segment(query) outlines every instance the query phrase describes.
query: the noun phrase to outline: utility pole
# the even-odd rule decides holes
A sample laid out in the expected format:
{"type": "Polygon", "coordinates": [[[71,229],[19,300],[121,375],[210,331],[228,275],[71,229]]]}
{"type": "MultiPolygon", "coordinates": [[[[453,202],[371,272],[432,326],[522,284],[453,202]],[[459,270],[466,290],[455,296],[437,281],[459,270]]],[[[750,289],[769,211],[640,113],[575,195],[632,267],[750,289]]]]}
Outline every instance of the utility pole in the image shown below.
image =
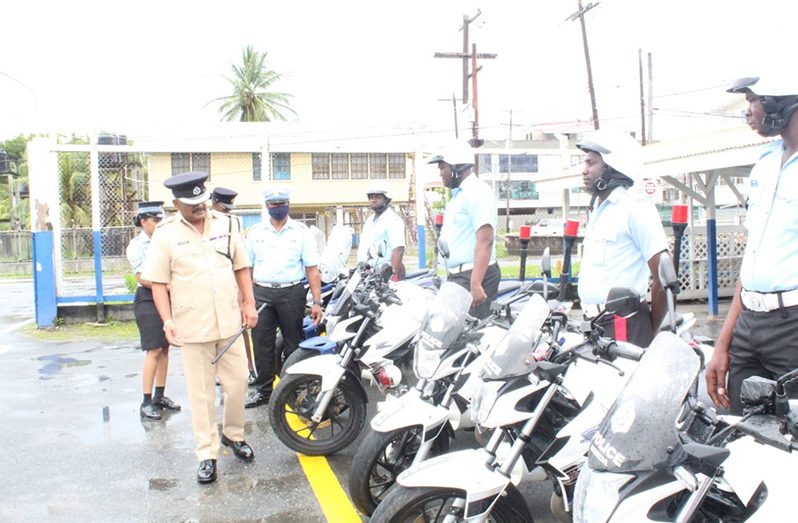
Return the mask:
{"type": "Polygon", "coordinates": [[[586,65],[587,69],[588,85],[591,102],[593,124],[596,131],[600,127],[599,123],[596,100],[593,83],[592,72],[584,16],[585,13],[598,5],[598,2],[595,3],[591,2],[583,7],[582,0],[577,0],[578,10],[567,18],[566,21],[573,21],[578,18],[580,22],[586,65]]]}
{"type": "Polygon", "coordinates": [[[458,119],[457,114],[457,105],[456,96],[453,92],[451,98],[439,98],[438,101],[443,101],[447,102],[451,101],[453,105],[454,125],[455,139],[459,139],[458,119]]]}
{"type": "Polygon", "coordinates": [[[481,11],[479,9],[476,14],[470,18],[465,14],[463,18],[463,25],[461,29],[463,32],[463,51],[459,53],[445,52],[435,52],[434,58],[455,58],[462,59],[463,63],[463,85],[462,102],[464,105],[468,103],[469,95],[468,81],[471,77],[474,101],[473,104],[475,117],[474,118],[474,139],[478,140],[478,114],[477,81],[476,79],[477,71],[481,68],[477,66],[477,59],[495,59],[498,55],[494,53],[476,53],[476,44],[472,44],[470,53],[469,51],[469,25],[481,15],[481,11]],[[469,58],[471,62],[471,72],[469,75],[469,58]]]}
{"type": "Polygon", "coordinates": [[[639,82],[640,104],[641,130],[641,138],[640,140],[642,145],[646,145],[646,137],[645,104],[644,87],[643,68],[642,49],[638,49],[639,67],[639,82]]]}
{"type": "Polygon", "coordinates": [[[506,210],[506,233],[510,233],[510,206],[511,190],[512,154],[511,156],[512,148],[512,143],[513,113],[511,109],[509,112],[509,135],[507,143],[508,150],[507,159],[507,165],[506,210]]]}
{"type": "Polygon", "coordinates": [[[647,142],[651,143],[653,139],[653,81],[652,58],[652,54],[650,51],[647,56],[648,58],[648,111],[647,142]]]}

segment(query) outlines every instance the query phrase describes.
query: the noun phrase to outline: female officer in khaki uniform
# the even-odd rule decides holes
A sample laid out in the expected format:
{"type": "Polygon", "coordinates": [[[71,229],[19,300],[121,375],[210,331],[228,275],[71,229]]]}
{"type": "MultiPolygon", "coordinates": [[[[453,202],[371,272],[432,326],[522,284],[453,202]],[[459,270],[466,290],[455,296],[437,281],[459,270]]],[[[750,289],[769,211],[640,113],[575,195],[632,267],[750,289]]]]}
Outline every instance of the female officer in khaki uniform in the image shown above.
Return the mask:
{"type": "Polygon", "coordinates": [[[242,325],[252,328],[257,322],[252,286],[244,244],[230,217],[208,209],[206,204],[208,197],[204,184],[209,175],[199,172],[188,172],[169,177],[163,184],[173,192],[178,215],[161,223],[154,234],[142,277],[151,281],[155,304],[162,319],[167,340],[172,345],[181,347],[196,445],[196,454],[200,464],[196,479],[201,483],[210,483],[216,480],[216,462],[220,440],[216,424],[215,395],[215,375],[219,376],[225,395],[221,443],[229,447],[238,458],[247,462],[254,459],[254,451],[244,440],[244,403],[247,385],[247,366],[242,338],[238,337],[214,368],[211,361],[227,342],[237,334],[242,325]],[[243,308],[239,310],[238,289],[243,293],[243,308]],[[171,294],[167,292],[167,284],[171,285],[171,294]]]}

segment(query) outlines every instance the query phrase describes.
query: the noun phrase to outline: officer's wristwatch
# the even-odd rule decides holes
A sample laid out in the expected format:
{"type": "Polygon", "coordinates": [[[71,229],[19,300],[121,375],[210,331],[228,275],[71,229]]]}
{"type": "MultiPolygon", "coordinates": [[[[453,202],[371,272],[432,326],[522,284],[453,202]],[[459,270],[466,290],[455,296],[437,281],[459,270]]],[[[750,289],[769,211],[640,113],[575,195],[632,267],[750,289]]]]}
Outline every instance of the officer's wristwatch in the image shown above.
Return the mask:
{"type": "Polygon", "coordinates": [[[323,304],[321,300],[313,300],[312,304],[322,306],[323,304]]]}
{"type": "Polygon", "coordinates": [[[173,328],[174,324],[174,321],[171,319],[166,319],[168,320],[164,321],[163,330],[166,331],[167,331],[168,325],[172,326],[173,328]]]}

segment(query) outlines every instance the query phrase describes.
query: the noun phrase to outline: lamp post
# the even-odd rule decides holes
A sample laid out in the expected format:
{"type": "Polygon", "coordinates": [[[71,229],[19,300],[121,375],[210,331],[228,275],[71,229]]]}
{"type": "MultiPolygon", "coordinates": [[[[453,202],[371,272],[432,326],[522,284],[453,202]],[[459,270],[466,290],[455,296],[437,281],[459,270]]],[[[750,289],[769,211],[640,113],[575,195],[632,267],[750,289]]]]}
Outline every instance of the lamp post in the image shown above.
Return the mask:
{"type": "Polygon", "coordinates": [[[567,300],[567,288],[570,278],[572,250],[578,233],[579,223],[577,220],[567,220],[564,227],[564,236],[565,249],[562,270],[560,276],[560,300],[567,300]]]}
{"type": "Polygon", "coordinates": [[[685,231],[688,219],[688,205],[678,204],[673,206],[672,211],[671,225],[674,231],[674,269],[678,277],[679,273],[682,237],[685,231]]]}
{"type": "Polygon", "coordinates": [[[519,241],[521,246],[520,257],[520,264],[519,281],[525,281],[525,273],[528,245],[530,241],[531,231],[531,227],[526,225],[520,227],[519,232],[519,241]]]}

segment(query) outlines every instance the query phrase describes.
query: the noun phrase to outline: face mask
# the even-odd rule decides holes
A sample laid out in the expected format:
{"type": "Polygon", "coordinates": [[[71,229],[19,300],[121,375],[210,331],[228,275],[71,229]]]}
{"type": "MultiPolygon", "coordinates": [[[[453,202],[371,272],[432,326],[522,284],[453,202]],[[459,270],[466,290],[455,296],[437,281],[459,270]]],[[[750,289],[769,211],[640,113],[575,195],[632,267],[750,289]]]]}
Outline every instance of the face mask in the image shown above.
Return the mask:
{"type": "Polygon", "coordinates": [[[268,213],[270,217],[277,221],[281,221],[288,215],[289,209],[289,205],[280,205],[282,206],[268,207],[268,213]]]}

